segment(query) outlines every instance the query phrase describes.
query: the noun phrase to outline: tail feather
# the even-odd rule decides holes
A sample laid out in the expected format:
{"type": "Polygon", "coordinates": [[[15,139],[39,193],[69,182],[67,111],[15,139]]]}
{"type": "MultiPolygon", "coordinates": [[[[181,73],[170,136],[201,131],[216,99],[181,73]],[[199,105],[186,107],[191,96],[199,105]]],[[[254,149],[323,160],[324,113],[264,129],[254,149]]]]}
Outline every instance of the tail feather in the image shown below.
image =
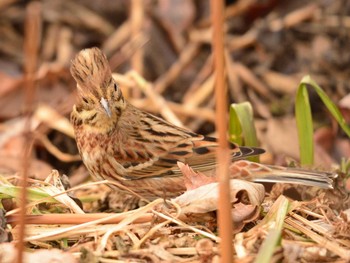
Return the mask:
{"type": "Polygon", "coordinates": [[[326,189],[332,189],[333,179],[337,177],[337,174],[333,173],[314,171],[296,168],[289,168],[277,166],[271,166],[255,163],[244,161],[239,161],[234,163],[233,167],[231,167],[231,171],[242,176],[250,177],[251,180],[257,182],[287,183],[298,184],[309,186],[314,186],[326,189]]]}
{"type": "Polygon", "coordinates": [[[265,175],[261,177],[254,178],[254,181],[259,182],[266,182],[283,183],[302,184],[300,185],[314,186],[326,189],[333,189],[332,185],[333,181],[329,175],[324,173],[315,173],[317,172],[312,173],[307,171],[302,171],[298,169],[298,170],[275,171],[271,174],[265,175]]]}

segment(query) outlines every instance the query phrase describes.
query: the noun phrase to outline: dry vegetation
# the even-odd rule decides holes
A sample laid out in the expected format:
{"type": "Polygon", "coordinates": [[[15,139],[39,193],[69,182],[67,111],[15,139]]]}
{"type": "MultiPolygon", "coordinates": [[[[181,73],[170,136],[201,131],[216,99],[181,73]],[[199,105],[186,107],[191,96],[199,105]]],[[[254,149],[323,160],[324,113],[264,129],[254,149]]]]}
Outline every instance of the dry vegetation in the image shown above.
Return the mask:
{"type": "MultiPolygon", "coordinates": [[[[16,253],[14,245],[21,236],[19,223],[20,176],[28,176],[29,187],[26,223],[25,262],[41,262],[55,259],[59,262],[125,262],[215,262],[219,260],[220,250],[215,207],[217,194],[200,200],[189,197],[165,202],[161,199],[142,203],[137,198],[113,192],[103,182],[91,183],[78,154],[69,117],[75,95],[75,84],[69,73],[69,63],[76,52],[87,47],[98,46],[105,52],[117,79],[129,101],[136,106],[159,115],[174,123],[204,134],[213,133],[215,120],[214,81],[210,11],[209,1],[168,0],[160,1],[71,1],[45,0],[40,2],[5,0],[0,2],[0,195],[4,211],[1,216],[0,237],[0,262],[13,262],[16,253]]],[[[303,75],[310,74],[340,108],[349,124],[350,118],[350,4],[346,1],[273,1],[239,0],[227,2],[225,13],[225,59],[229,102],[250,101],[253,105],[259,141],[268,153],[262,156],[261,162],[285,165],[298,160],[298,143],[293,109],[295,92],[303,75]]],[[[332,191],[285,185],[269,186],[266,194],[261,185],[235,180],[232,196],[233,208],[235,261],[246,262],[269,258],[268,244],[278,244],[271,257],[273,262],[348,262],[350,258],[350,184],[346,174],[340,171],[332,191]]],[[[316,95],[311,91],[310,99],[315,121],[315,169],[332,170],[339,167],[342,158],[348,159],[350,155],[350,141],[327,112],[316,95]]]]}

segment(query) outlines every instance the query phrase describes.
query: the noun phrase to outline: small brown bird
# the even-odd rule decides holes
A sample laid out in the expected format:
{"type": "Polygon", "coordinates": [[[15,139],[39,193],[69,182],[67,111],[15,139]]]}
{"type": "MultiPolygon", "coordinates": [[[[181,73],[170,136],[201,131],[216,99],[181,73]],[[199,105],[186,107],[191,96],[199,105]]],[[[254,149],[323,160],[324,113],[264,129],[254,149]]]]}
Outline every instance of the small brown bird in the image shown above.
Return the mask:
{"type": "MultiPolygon", "coordinates": [[[[184,183],[181,172],[177,165],[178,161],[188,164],[193,170],[210,175],[214,174],[216,164],[215,153],[217,146],[216,140],[174,125],[158,117],[134,107],[125,100],[120,89],[112,76],[111,70],[106,57],[98,48],[84,49],[72,60],[71,73],[77,83],[78,95],[77,101],[73,108],[71,118],[74,128],[78,148],[83,161],[92,176],[99,180],[105,179],[119,183],[145,198],[150,200],[159,197],[174,197],[185,191],[184,183]]],[[[331,188],[332,181],[327,174],[309,171],[259,165],[257,171],[251,171],[251,180],[265,182],[284,182],[331,188]]],[[[250,147],[239,147],[231,144],[232,162],[246,157],[263,153],[263,149],[250,147]]]]}

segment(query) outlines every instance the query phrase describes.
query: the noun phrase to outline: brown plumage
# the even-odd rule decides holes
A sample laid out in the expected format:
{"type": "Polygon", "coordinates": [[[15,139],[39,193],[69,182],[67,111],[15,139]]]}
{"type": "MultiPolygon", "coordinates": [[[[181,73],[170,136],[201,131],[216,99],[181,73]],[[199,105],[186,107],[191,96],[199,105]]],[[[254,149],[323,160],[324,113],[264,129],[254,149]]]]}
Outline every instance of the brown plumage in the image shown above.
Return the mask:
{"type": "MultiPolygon", "coordinates": [[[[216,163],[215,158],[216,140],[174,125],[160,118],[134,107],[125,100],[120,89],[112,76],[106,56],[97,48],[84,49],[76,56],[71,65],[71,73],[77,83],[78,95],[77,101],[73,108],[71,119],[74,127],[77,144],[83,161],[90,173],[97,179],[106,179],[123,185],[147,199],[153,199],[157,197],[172,197],[178,195],[185,190],[182,175],[177,165],[177,160],[187,164],[196,171],[204,173],[210,176],[214,173],[216,163]]],[[[327,174],[281,168],[276,169],[264,167],[258,171],[252,171],[252,179],[256,181],[271,181],[278,182],[283,181],[323,187],[327,188],[331,187],[331,180],[327,174]],[[278,177],[277,173],[282,173],[282,177],[278,177]]],[[[250,147],[241,147],[231,144],[232,161],[238,160],[246,157],[263,153],[263,149],[250,147]]]]}

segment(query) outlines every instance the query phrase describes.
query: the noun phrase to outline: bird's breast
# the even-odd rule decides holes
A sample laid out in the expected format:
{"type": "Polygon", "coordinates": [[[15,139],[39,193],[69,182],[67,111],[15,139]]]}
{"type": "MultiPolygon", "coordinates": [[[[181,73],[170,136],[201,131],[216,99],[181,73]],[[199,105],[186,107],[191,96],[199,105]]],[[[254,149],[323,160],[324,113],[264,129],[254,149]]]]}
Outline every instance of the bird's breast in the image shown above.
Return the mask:
{"type": "Polygon", "coordinates": [[[76,134],[76,139],[78,148],[82,159],[84,163],[90,171],[98,167],[110,150],[109,147],[111,147],[111,139],[107,136],[95,133],[79,132],[79,130],[76,134]]]}

